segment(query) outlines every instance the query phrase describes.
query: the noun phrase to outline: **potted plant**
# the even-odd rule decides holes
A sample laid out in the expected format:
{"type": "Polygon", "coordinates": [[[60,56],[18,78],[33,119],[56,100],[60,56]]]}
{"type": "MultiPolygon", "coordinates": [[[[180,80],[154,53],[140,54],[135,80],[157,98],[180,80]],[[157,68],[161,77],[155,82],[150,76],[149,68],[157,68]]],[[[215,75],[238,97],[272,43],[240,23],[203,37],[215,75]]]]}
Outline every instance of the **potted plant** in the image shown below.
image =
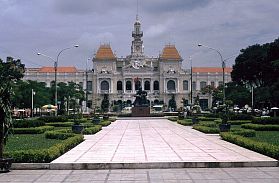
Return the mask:
{"type": "Polygon", "coordinates": [[[98,124],[102,121],[101,120],[99,116],[95,114],[92,119],[92,123],[97,124],[98,124]]]}
{"type": "Polygon", "coordinates": [[[15,60],[11,57],[7,57],[7,62],[3,62],[0,58],[0,172],[8,172],[11,166],[12,162],[12,158],[5,158],[4,155],[4,146],[7,140],[7,136],[12,123],[11,112],[11,105],[12,89],[12,85],[23,77],[24,70],[24,66],[25,65],[21,64],[20,60],[15,60]]]}
{"type": "Polygon", "coordinates": [[[84,131],[84,127],[81,123],[81,120],[76,120],[75,118],[74,123],[72,126],[72,131],[75,133],[79,133],[80,134],[84,131]]]}
{"type": "Polygon", "coordinates": [[[225,113],[223,114],[221,120],[222,118],[221,124],[219,126],[220,132],[226,132],[230,131],[231,124],[229,123],[228,122],[228,115],[229,114],[225,113]]]}

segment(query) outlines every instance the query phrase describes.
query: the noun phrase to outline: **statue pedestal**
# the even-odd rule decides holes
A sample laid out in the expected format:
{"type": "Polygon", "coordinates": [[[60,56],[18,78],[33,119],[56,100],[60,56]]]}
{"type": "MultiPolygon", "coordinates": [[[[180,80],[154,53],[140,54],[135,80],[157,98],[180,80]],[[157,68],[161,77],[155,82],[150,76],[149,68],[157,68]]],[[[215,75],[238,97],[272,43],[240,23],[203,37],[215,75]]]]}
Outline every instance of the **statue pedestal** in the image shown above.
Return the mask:
{"type": "Polygon", "coordinates": [[[149,117],[150,115],[150,107],[146,106],[135,106],[137,107],[132,107],[132,117],[149,117]]]}

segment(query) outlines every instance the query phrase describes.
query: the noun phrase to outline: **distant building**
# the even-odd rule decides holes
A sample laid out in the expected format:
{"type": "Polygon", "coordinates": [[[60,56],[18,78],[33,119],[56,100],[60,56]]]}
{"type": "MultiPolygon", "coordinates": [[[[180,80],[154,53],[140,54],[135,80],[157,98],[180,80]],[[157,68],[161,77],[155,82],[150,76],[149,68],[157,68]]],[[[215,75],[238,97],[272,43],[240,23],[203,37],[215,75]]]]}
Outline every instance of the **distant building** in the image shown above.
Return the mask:
{"type": "MultiPolygon", "coordinates": [[[[141,84],[142,89],[148,92],[148,96],[147,97],[151,105],[162,104],[167,105],[173,94],[174,96],[178,107],[180,107],[193,103],[194,99],[198,96],[202,109],[211,108],[212,98],[209,94],[203,94],[199,92],[203,87],[210,85],[216,87],[222,84],[223,79],[222,74],[222,68],[198,67],[192,68],[193,83],[191,87],[191,69],[182,69],[182,58],[174,45],[166,45],[163,49],[161,54],[157,57],[149,57],[144,54],[144,48],[142,39],[143,33],[141,30],[141,24],[138,19],[134,24],[134,30],[132,34],[133,39],[131,47],[131,54],[124,58],[117,58],[113,52],[109,44],[100,45],[93,59],[93,63],[94,69],[92,81],[93,82],[92,97],[93,106],[100,106],[104,94],[108,94],[111,103],[120,104],[124,103],[128,106],[132,104],[135,99],[134,95],[138,89],[135,80],[139,80],[141,84]],[[181,103],[183,97],[186,99],[184,104],[181,103]],[[191,90],[193,91],[192,100],[191,99],[191,90]]],[[[231,68],[225,68],[225,82],[231,81],[231,68]]]]}
{"type": "MultiPolygon", "coordinates": [[[[138,18],[134,24],[134,30],[132,34],[133,39],[131,47],[131,54],[124,58],[118,58],[113,52],[109,44],[101,44],[93,58],[93,70],[89,72],[83,70],[79,70],[74,67],[58,67],[57,74],[57,82],[74,82],[81,85],[88,95],[87,107],[94,108],[101,105],[104,94],[108,94],[109,98],[111,104],[124,104],[130,107],[135,99],[134,95],[138,89],[134,82],[139,79],[142,89],[148,92],[148,99],[151,105],[163,104],[167,106],[173,94],[178,107],[193,104],[197,96],[202,109],[211,108],[212,98],[209,94],[203,94],[199,91],[208,85],[215,87],[222,85],[223,81],[222,72],[222,68],[204,67],[196,67],[192,68],[192,87],[191,84],[191,69],[182,69],[182,63],[183,59],[174,45],[166,45],[163,49],[161,54],[157,57],[149,57],[144,54],[144,48],[142,39],[143,33],[141,30],[141,25],[138,18]],[[181,102],[184,97],[185,103],[181,102]],[[192,92],[192,101],[191,99],[192,92]]],[[[41,68],[27,68],[25,73],[24,80],[35,80],[41,82],[45,82],[49,87],[54,78],[54,67],[43,67],[41,68]]],[[[225,82],[230,82],[232,68],[225,68],[225,82]]]]}

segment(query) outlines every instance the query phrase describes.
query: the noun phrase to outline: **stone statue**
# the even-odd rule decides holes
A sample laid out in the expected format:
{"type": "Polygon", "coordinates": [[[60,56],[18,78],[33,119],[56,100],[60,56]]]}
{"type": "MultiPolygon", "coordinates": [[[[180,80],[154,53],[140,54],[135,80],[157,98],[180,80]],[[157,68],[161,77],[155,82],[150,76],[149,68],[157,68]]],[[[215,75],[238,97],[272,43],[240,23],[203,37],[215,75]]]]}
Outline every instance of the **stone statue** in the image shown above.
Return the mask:
{"type": "Polygon", "coordinates": [[[143,106],[147,106],[149,105],[146,97],[147,96],[147,92],[142,90],[142,88],[143,87],[139,86],[139,90],[137,91],[136,95],[134,95],[136,98],[133,104],[135,108],[136,107],[143,106]]]}

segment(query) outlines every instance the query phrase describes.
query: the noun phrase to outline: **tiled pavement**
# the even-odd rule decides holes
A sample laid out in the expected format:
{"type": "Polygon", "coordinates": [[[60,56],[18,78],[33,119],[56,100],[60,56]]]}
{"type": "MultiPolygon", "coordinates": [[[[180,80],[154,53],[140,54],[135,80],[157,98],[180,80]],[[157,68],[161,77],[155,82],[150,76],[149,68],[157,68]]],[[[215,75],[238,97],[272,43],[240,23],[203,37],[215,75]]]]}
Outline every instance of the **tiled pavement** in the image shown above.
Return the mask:
{"type": "Polygon", "coordinates": [[[72,182],[85,183],[133,183],[170,183],[174,182],[187,183],[206,183],[204,182],[213,183],[219,183],[223,182],[234,183],[240,183],[244,182],[251,183],[279,183],[279,167],[269,167],[253,168],[197,168],[175,169],[126,169],[104,170],[14,170],[8,173],[0,174],[0,183],[4,182],[27,183],[56,183],[63,182],[68,183],[72,182]]]}
{"type": "MultiPolygon", "coordinates": [[[[148,119],[140,120],[135,119],[133,120],[118,120],[98,133],[94,135],[85,136],[85,141],[67,153],[52,162],[53,165],[71,163],[75,164],[80,163],[139,163],[182,162],[268,162],[277,163],[274,159],[262,155],[230,143],[220,140],[219,136],[215,135],[207,135],[192,129],[191,127],[184,126],[171,122],[166,119],[148,119]]],[[[151,168],[142,166],[141,168],[151,168]]]]}

